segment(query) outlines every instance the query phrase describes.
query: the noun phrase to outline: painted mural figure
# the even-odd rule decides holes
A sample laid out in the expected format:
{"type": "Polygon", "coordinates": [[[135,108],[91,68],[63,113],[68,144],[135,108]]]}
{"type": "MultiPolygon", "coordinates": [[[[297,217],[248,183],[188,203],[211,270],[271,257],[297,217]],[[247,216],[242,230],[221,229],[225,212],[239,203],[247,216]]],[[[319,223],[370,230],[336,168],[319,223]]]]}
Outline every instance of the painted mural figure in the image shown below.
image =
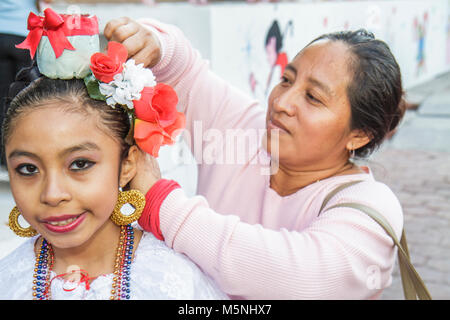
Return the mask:
{"type": "Polygon", "coordinates": [[[414,29],[415,35],[417,42],[418,47],[417,48],[417,54],[416,59],[417,63],[416,76],[420,75],[422,72],[426,71],[426,58],[425,54],[426,38],[426,30],[428,22],[428,14],[429,13],[425,12],[422,23],[421,24],[417,18],[414,21],[414,29]]]}
{"type": "Polygon", "coordinates": [[[271,69],[267,79],[265,93],[265,97],[271,88],[271,82],[276,69],[280,69],[279,74],[276,79],[277,81],[283,73],[285,68],[288,63],[288,57],[286,53],[282,50],[283,46],[283,41],[288,31],[294,27],[292,21],[288,22],[283,33],[281,32],[278,21],[274,20],[267,34],[265,42],[265,48],[268,61],[271,67],[271,69]]]}

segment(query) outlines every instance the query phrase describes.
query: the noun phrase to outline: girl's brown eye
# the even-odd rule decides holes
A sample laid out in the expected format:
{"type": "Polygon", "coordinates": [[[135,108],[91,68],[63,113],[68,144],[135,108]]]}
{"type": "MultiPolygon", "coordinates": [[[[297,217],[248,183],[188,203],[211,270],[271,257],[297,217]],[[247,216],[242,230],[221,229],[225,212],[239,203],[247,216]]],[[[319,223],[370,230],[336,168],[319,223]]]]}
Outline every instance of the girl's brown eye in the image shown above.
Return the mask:
{"type": "Polygon", "coordinates": [[[38,173],[37,167],[31,164],[21,164],[15,169],[20,175],[29,176],[34,175],[32,174],[38,173]]]}
{"type": "Polygon", "coordinates": [[[89,168],[95,164],[94,162],[88,160],[82,159],[78,159],[80,160],[76,160],[71,164],[70,169],[74,171],[78,171],[85,170],[89,168]]]}

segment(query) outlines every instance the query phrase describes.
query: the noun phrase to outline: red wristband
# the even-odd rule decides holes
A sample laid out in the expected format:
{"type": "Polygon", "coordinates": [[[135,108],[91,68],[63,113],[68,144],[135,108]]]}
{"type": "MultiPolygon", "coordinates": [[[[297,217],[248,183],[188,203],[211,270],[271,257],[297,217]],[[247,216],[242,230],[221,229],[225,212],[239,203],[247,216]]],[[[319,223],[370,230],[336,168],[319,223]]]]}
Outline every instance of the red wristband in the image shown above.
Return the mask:
{"type": "Polygon", "coordinates": [[[138,221],[139,225],[146,231],[153,233],[156,238],[160,240],[164,240],[163,236],[160,229],[160,225],[159,214],[162,203],[166,198],[170,192],[177,188],[180,188],[180,186],[177,182],[172,180],[160,179],[150,188],[146,195],[146,203],[143,211],[141,216],[138,221]]]}

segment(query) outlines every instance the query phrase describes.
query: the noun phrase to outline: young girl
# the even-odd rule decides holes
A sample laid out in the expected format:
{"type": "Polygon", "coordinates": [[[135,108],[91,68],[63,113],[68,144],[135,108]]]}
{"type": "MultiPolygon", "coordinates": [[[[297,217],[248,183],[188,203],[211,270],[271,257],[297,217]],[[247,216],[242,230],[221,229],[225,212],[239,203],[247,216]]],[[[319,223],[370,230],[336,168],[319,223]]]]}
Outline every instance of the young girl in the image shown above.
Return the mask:
{"type": "MultiPolygon", "coordinates": [[[[184,255],[176,253],[149,233],[133,229],[130,223],[138,218],[146,199],[137,190],[127,190],[127,185],[136,173],[137,154],[141,152],[130,137],[132,129],[128,112],[122,107],[109,105],[104,101],[92,99],[83,79],[52,79],[40,74],[36,66],[21,71],[10,89],[12,99],[8,105],[2,128],[2,139],[10,181],[11,190],[17,206],[11,212],[9,226],[19,235],[32,237],[0,262],[1,299],[219,299],[226,297],[202,271],[184,255]],[[124,203],[130,203],[136,210],[131,216],[122,213],[121,208],[124,203]],[[21,228],[18,218],[20,214],[31,226],[27,229],[21,228]]],[[[67,64],[65,72],[72,67],[67,64]]]]}

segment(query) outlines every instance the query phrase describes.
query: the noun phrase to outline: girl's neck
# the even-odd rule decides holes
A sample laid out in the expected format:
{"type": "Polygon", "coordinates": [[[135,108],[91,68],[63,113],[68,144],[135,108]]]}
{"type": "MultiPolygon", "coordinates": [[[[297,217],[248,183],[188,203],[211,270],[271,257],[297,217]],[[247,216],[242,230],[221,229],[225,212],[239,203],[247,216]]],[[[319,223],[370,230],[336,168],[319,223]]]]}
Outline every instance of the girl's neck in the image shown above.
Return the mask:
{"type": "Polygon", "coordinates": [[[277,172],[270,177],[270,187],[281,196],[288,196],[309,185],[318,181],[334,176],[364,173],[362,169],[353,163],[348,161],[340,165],[330,168],[314,170],[315,169],[305,170],[291,170],[280,165],[277,172]]]}
{"type": "MultiPolygon", "coordinates": [[[[103,274],[109,274],[114,272],[114,264],[117,252],[117,248],[119,243],[120,227],[116,225],[109,219],[100,229],[96,231],[94,235],[80,246],[69,248],[58,248],[53,246],[54,258],[54,262],[53,271],[57,274],[62,274],[74,269],[79,269],[87,271],[90,278],[95,278],[103,274]]],[[[142,235],[141,231],[135,230],[134,250],[136,249],[142,235]]],[[[39,253],[41,240],[36,247],[39,253]]]]}

